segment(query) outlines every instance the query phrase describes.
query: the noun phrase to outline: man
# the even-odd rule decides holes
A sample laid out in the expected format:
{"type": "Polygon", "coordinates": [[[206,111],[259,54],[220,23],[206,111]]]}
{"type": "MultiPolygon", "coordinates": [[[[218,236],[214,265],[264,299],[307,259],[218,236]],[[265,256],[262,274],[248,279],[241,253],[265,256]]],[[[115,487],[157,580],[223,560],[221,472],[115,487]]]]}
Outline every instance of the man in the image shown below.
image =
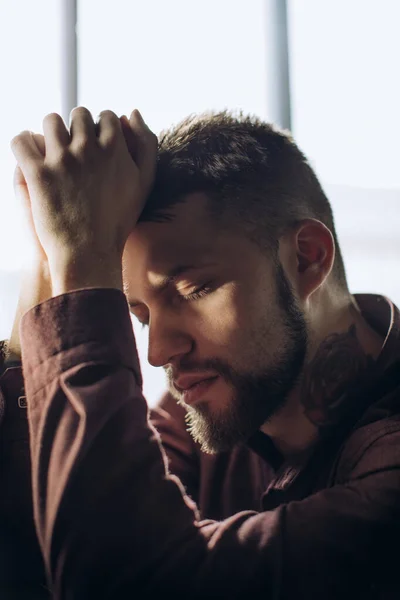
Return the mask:
{"type": "MultiPolygon", "coordinates": [[[[187,597],[338,598],[397,597],[396,569],[400,511],[399,320],[398,310],[382,297],[352,297],[348,290],[330,207],[312,170],[289,136],[255,120],[221,114],[187,121],[161,139],[154,187],[155,139],[135,110],[129,122],[106,111],[96,127],[85,108],[73,112],[71,133],[56,114],[44,120],[45,157],[27,131],[14,138],[12,146],[26,183],[33,228],[47,258],[53,298],[26,313],[21,324],[22,350],[31,441],[32,479],[36,527],[54,598],[154,597],[163,592],[187,597]],[[256,465],[251,493],[261,484],[259,513],[250,504],[234,515],[216,499],[216,520],[201,520],[194,504],[175,475],[169,472],[160,439],[148,421],[123,285],[132,311],[149,329],[149,362],[166,368],[172,394],[187,412],[190,433],[206,452],[226,452],[247,443],[267,462],[267,469],[256,465]]],[[[190,481],[186,450],[165,435],[165,444],[179,461],[190,492],[200,494],[195,477],[190,481]]],[[[229,457],[224,477],[229,488],[229,457]]]]}

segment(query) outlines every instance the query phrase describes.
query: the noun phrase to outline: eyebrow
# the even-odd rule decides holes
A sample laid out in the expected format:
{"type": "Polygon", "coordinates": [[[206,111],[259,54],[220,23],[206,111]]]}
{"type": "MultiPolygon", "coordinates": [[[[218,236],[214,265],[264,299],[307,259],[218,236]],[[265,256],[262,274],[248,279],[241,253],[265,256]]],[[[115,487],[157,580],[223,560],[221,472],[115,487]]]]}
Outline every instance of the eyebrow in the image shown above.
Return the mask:
{"type": "MultiPolygon", "coordinates": [[[[153,288],[155,292],[159,293],[164,290],[180,276],[190,270],[199,270],[203,268],[211,266],[217,263],[208,263],[206,264],[200,264],[196,265],[190,264],[184,264],[176,266],[167,272],[167,273],[158,284],[154,285],[153,288]]],[[[143,304],[143,302],[138,301],[134,299],[128,299],[128,304],[131,309],[143,304]]]]}

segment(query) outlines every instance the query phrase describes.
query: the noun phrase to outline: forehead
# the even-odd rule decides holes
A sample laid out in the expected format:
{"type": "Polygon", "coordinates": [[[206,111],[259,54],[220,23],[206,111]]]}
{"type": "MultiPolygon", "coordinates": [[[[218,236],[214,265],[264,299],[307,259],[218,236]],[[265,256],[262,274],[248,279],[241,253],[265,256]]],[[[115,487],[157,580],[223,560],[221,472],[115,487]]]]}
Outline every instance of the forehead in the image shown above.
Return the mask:
{"type": "Polygon", "coordinates": [[[183,262],[188,263],[201,261],[218,252],[218,243],[221,238],[217,226],[210,217],[207,207],[207,197],[203,194],[199,193],[190,195],[182,202],[173,207],[171,211],[172,216],[171,220],[163,222],[144,222],[138,224],[128,240],[125,255],[125,260],[132,269],[134,260],[136,267],[148,271],[149,269],[162,270],[167,267],[183,262]]]}
{"type": "Polygon", "coordinates": [[[192,282],[203,273],[217,272],[228,280],[240,282],[252,290],[255,281],[262,281],[266,274],[266,258],[244,233],[212,219],[208,210],[208,198],[203,194],[192,194],[184,201],[173,208],[173,218],[166,222],[144,222],[137,225],[128,240],[124,251],[124,288],[129,300],[134,304],[139,304],[155,292],[164,289],[171,277],[179,276],[181,282],[192,282]]]}

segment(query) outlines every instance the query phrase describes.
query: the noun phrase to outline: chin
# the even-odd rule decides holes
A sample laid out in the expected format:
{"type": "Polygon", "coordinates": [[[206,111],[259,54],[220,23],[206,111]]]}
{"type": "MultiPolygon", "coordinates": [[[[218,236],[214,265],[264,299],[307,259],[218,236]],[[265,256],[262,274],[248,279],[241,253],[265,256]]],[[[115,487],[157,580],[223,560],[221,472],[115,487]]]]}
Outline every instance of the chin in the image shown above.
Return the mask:
{"type": "Polygon", "coordinates": [[[232,410],[227,409],[214,411],[210,410],[210,402],[203,401],[198,403],[194,407],[186,406],[187,413],[186,418],[189,433],[191,434],[195,442],[199,444],[203,452],[210,454],[215,454],[232,450],[238,444],[246,441],[246,437],[239,424],[233,416],[232,410]]]}

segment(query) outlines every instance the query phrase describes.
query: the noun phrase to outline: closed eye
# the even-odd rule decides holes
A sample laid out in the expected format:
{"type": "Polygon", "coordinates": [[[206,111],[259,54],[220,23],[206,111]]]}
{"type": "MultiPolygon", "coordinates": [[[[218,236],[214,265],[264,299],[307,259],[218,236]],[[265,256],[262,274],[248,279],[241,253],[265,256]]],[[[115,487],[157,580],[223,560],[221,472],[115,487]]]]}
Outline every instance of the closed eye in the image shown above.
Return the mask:
{"type": "MultiPolygon", "coordinates": [[[[212,289],[209,282],[197,289],[193,292],[189,294],[184,295],[182,294],[178,294],[178,299],[182,301],[191,301],[198,300],[203,297],[210,293],[212,289]]],[[[134,315],[140,325],[142,330],[146,329],[149,325],[149,322],[140,321],[136,315],[134,315]]]]}
{"type": "Polygon", "coordinates": [[[185,295],[179,295],[179,298],[184,301],[189,301],[198,300],[203,297],[207,295],[211,290],[210,284],[208,283],[197,289],[193,292],[189,294],[185,295]]]}

